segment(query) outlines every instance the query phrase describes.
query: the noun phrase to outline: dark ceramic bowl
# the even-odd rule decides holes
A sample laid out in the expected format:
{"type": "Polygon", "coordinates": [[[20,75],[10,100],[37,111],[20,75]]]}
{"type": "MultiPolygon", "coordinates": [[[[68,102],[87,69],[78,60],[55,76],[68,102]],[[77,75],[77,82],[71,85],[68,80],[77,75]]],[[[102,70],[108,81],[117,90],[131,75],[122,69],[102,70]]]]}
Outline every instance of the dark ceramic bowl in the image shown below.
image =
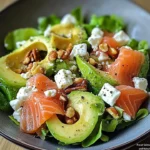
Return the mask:
{"type": "MultiPolygon", "coordinates": [[[[77,6],[82,6],[84,15],[88,18],[92,14],[102,15],[105,14],[116,14],[123,17],[128,25],[127,31],[130,36],[139,40],[144,39],[150,43],[150,15],[146,12],[134,4],[130,1],[126,0],[82,0],[49,0],[23,0],[16,3],[7,9],[0,13],[0,55],[5,55],[3,44],[3,40],[6,34],[11,30],[23,27],[32,27],[37,26],[37,18],[40,16],[44,16],[48,15],[52,13],[62,16],[70,11],[77,6]]],[[[20,132],[19,127],[14,124],[8,117],[9,114],[0,112],[0,129],[1,135],[14,142],[18,144],[27,148],[34,149],[49,149],[53,150],[58,148],[63,149],[73,150],[77,149],[79,150],[84,148],[77,146],[62,146],[58,145],[56,140],[53,139],[49,141],[43,141],[31,135],[20,132]]],[[[149,116],[138,122],[132,126],[114,135],[110,141],[106,143],[97,143],[91,147],[85,149],[89,150],[93,150],[92,149],[96,150],[111,149],[120,148],[133,143],[142,137],[142,140],[150,131],[150,114],[149,116]]]]}

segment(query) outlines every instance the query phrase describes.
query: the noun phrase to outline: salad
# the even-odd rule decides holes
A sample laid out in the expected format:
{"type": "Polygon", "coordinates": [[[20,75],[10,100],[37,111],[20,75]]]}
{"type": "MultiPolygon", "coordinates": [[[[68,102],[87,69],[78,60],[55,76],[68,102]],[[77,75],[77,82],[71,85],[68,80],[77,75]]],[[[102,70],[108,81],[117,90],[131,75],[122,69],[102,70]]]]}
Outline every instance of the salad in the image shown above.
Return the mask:
{"type": "Polygon", "coordinates": [[[92,145],[96,142],[99,144],[111,140],[111,134],[114,132],[121,132],[121,130],[135,123],[149,114],[148,109],[143,104],[149,99],[147,75],[149,68],[149,48],[148,44],[145,40],[139,41],[130,37],[125,31],[126,26],[122,18],[114,15],[98,16],[92,15],[89,22],[85,22],[79,7],[61,18],[55,15],[51,15],[47,17],[40,17],[38,20],[38,28],[22,28],[14,30],[7,34],[4,41],[4,45],[8,54],[0,58],[0,110],[13,113],[9,117],[15,124],[19,126],[21,131],[30,134],[34,134],[44,140],[50,140],[55,137],[59,144],[65,145],[72,144],[80,145],[83,147],[88,147],[92,145]]]}

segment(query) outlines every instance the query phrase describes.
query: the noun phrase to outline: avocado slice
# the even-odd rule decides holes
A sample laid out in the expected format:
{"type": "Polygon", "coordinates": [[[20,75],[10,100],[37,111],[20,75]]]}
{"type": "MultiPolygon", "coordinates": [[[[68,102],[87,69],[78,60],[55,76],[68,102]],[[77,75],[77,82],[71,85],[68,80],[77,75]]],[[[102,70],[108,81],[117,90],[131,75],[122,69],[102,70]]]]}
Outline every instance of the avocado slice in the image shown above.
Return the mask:
{"type": "Polygon", "coordinates": [[[51,41],[52,47],[54,47],[60,49],[66,49],[69,44],[69,43],[76,44],[82,43],[83,41],[87,39],[87,35],[84,29],[80,26],[76,26],[72,24],[59,24],[54,26],[53,26],[51,30],[51,41]]]}
{"type": "Polygon", "coordinates": [[[81,142],[89,136],[93,130],[98,120],[99,116],[101,116],[104,112],[105,107],[103,102],[100,97],[93,95],[92,93],[80,91],[73,91],[68,95],[69,103],[68,105],[72,107],[78,112],[79,116],[80,116],[78,121],[76,123],[69,125],[71,124],[66,124],[62,123],[56,115],[55,115],[45,123],[47,124],[49,130],[54,137],[58,140],[66,144],[71,144],[79,142],[81,142]]]}
{"type": "Polygon", "coordinates": [[[49,65],[48,56],[48,55],[51,50],[52,49],[48,39],[42,36],[37,36],[39,37],[33,37],[29,40],[23,46],[9,54],[5,56],[0,58],[0,71],[1,69],[0,76],[0,82],[3,83],[12,87],[21,87],[25,85],[26,81],[25,79],[20,76],[21,75],[17,73],[16,74],[15,69],[20,68],[22,67],[22,63],[26,54],[31,50],[35,48],[39,49],[40,50],[47,51],[47,55],[46,55],[45,59],[38,63],[45,69],[47,70],[53,65],[49,65]]]}
{"type": "Polygon", "coordinates": [[[91,90],[94,94],[98,94],[100,90],[104,84],[104,83],[108,83],[114,86],[119,84],[118,83],[115,79],[114,79],[107,73],[103,71],[101,71],[97,69],[91,65],[82,58],[78,56],[76,57],[76,61],[80,71],[81,71],[82,76],[89,81],[90,88],[91,90]]]}

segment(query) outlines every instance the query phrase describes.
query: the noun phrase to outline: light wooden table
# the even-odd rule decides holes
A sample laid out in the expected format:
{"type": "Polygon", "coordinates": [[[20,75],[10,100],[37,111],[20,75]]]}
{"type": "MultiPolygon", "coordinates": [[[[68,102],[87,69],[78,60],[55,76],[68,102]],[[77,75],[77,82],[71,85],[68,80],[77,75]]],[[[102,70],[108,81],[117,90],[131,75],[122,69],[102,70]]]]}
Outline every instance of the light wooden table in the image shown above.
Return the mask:
{"type": "MultiPolygon", "coordinates": [[[[14,144],[2,137],[0,137],[0,150],[24,150],[24,148],[21,148],[21,147],[14,144]]],[[[132,0],[134,1],[139,5],[145,9],[150,12],[150,0],[132,0]]],[[[0,0],[0,11],[13,2],[17,0],[0,0]]]]}

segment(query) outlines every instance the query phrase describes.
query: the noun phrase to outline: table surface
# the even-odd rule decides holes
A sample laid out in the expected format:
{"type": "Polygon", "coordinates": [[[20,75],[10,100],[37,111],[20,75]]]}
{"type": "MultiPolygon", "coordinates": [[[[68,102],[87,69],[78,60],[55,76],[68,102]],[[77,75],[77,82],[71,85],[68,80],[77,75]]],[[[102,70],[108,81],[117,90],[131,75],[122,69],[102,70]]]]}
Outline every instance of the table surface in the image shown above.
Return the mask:
{"type": "MultiPolygon", "coordinates": [[[[15,144],[14,144],[11,142],[0,136],[0,150],[24,150],[24,148],[22,148],[19,146],[15,144]]],[[[145,9],[150,12],[150,1],[148,0],[133,0],[133,1],[145,9]]],[[[10,4],[15,1],[17,0],[0,0],[0,11],[5,8],[10,4]]],[[[147,139],[141,143],[145,144],[150,144],[150,138],[147,139]]]]}

